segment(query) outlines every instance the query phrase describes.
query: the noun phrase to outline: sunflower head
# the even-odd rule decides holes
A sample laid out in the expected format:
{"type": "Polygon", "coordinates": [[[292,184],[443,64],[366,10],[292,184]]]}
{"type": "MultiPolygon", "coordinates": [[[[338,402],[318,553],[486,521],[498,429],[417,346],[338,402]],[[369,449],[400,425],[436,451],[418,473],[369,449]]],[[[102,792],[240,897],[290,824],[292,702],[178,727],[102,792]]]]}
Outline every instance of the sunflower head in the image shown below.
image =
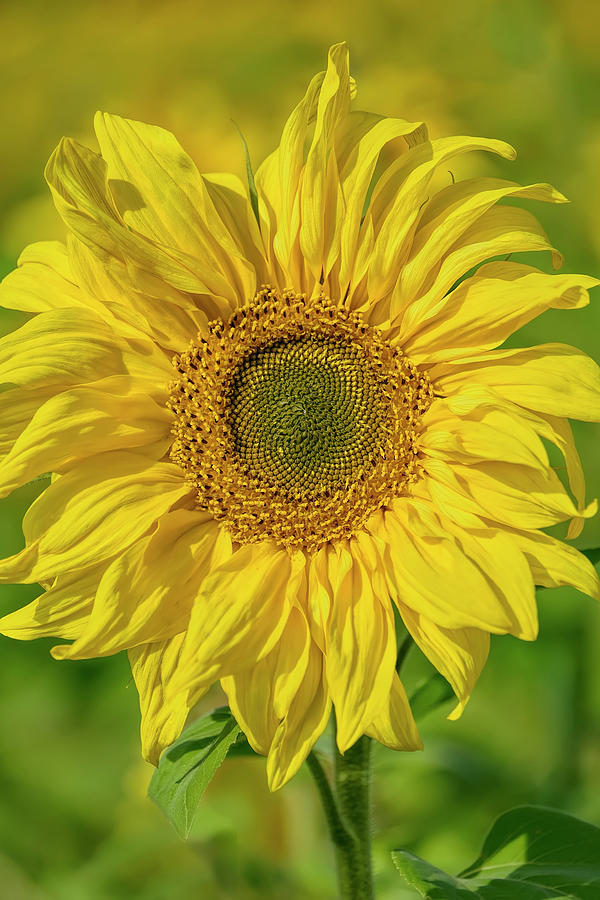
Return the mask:
{"type": "Polygon", "coordinates": [[[44,242],[28,247],[0,289],[0,304],[34,314],[21,329],[0,339],[3,412],[0,439],[0,489],[4,495],[45,471],[54,477],[24,518],[25,549],[0,563],[0,580],[43,584],[36,601],[2,619],[2,633],[21,639],[51,634],[67,642],[53,648],[56,658],[87,658],[127,650],[140,696],[143,753],[153,762],[179,734],[191,709],[217,681],[254,750],[266,755],[270,787],[277,788],[296,772],[335,710],[341,752],[366,733],[393,749],[412,750],[422,746],[396,664],[398,622],[453,687],[460,715],[487,657],[490,633],[536,638],[535,585],[570,585],[597,597],[598,578],[587,558],[543,529],[568,520],[568,538],[577,536],[596,504],[586,504],[583,474],[568,419],[600,420],[599,368],[580,351],[559,343],[519,349],[503,345],[513,332],[548,308],[582,308],[597,280],[586,275],[550,274],[513,258],[521,251],[548,251],[556,268],[562,261],[534,216],[504,199],[565,200],[553,187],[482,176],[456,182],[446,174],[456,156],[479,149],[512,160],[515,151],[502,141],[464,136],[430,140],[423,124],[351,109],[355,94],[345,45],[338,44],[286,122],[279,145],[257,170],[252,193],[232,174],[202,175],[174,137],[160,128],[100,113],[95,122],[100,154],[65,138],[49,161],[45,175],[68,231],[68,243],[44,242]],[[563,481],[549,464],[546,444],[555,444],[566,460],[563,481]]]}

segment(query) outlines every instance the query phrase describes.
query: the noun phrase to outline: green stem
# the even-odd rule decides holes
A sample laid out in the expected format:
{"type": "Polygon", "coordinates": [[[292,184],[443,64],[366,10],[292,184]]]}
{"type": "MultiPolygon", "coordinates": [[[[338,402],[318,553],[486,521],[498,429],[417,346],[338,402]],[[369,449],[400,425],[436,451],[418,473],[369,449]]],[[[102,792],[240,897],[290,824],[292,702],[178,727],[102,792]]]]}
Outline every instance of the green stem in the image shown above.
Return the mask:
{"type": "Polygon", "coordinates": [[[330,782],[316,753],[312,750],[307,759],[307,764],[317,787],[325,815],[331,839],[337,853],[351,853],[354,846],[354,837],[348,830],[341,818],[337,802],[331,787],[330,782]]]}
{"type": "Polygon", "coordinates": [[[371,859],[370,784],[370,738],[363,737],[343,755],[335,747],[335,793],[316,754],[312,751],[307,760],[308,765],[320,795],[336,857],[340,897],[344,900],[373,900],[374,896],[372,880],[371,859]]]}
{"type": "Polygon", "coordinates": [[[348,823],[354,837],[352,851],[342,857],[338,854],[338,868],[341,895],[344,900],[373,900],[374,894],[372,877],[371,854],[370,767],[371,743],[370,738],[363,736],[342,755],[335,747],[335,780],[337,797],[342,818],[348,823]]]}

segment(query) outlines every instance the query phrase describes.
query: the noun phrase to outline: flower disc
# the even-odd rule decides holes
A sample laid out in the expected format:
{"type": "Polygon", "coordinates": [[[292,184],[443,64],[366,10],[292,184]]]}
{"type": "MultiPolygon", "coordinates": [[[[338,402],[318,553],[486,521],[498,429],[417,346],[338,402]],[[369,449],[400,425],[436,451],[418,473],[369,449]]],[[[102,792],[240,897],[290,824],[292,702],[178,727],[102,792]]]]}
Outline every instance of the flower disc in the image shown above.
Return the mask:
{"type": "Polygon", "coordinates": [[[208,336],[174,359],[179,378],[172,386],[170,406],[177,416],[172,456],[198,488],[198,503],[224,522],[234,538],[243,544],[269,538],[288,548],[314,549],[329,540],[351,536],[370,515],[417,477],[418,465],[415,437],[419,418],[433,399],[429,380],[356,313],[350,313],[325,298],[310,302],[292,292],[280,296],[266,287],[226,323],[213,322],[208,336]]]}

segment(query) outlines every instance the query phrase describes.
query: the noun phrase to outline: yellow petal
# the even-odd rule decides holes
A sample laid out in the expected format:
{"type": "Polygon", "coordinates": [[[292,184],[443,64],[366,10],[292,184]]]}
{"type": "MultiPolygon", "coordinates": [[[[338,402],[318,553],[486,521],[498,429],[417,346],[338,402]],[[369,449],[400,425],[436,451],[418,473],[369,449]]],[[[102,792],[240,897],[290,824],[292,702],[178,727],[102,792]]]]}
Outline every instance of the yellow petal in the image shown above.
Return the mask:
{"type": "Polygon", "coordinates": [[[257,286],[269,282],[269,272],[261,233],[245,187],[237,176],[227,173],[211,173],[203,175],[203,179],[211,199],[219,216],[235,243],[241,256],[249,261],[255,274],[252,282],[248,282],[248,296],[252,296],[257,286]]]}
{"type": "Polygon", "coordinates": [[[545,587],[573,586],[578,590],[600,601],[600,583],[597,572],[589,559],[573,547],[542,532],[521,532],[513,531],[514,539],[525,555],[530,567],[535,584],[545,587]]]}
{"type": "MultiPolygon", "coordinates": [[[[69,234],[66,247],[58,242],[38,242],[27,247],[20,256],[17,269],[8,274],[0,286],[0,305],[29,312],[46,312],[50,310],[69,309],[92,310],[121,336],[140,337],[131,329],[133,309],[143,304],[143,298],[133,289],[137,279],[133,279],[131,269],[127,270],[124,263],[105,253],[98,257],[73,236],[69,234]],[[115,278],[115,270],[120,267],[120,278],[115,278]]],[[[162,281],[160,295],[162,305],[155,304],[155,318],[164,318],[162,307],[171,289],[162,281]]],[[[198,329],[192,327],[178,346],[187,346],[190,333],[198,329]]],[[[141,337],[155,335],[145,322],[141,337]]],[[[154,358],[160,363],[161,354],[155,351],[154,358]]],[[[176,322],[170,321],[170,330],[175,330],[176,322]]],[[[149,348],[145,347],[145,355],[150,355],[149,348]]],[[[161,346],[170,346],[166,340],[161,346]]],[[[163,358],[163,366],[169,361],[163,358]]]]}
{"type": "Polygon", "coordinates": [[[489,634],[485,631],[473,628],[461,629],[446,629],[409,609],[401,608],[401,613],[406,626],[418,646],[429,660],[451,685],[459,702],[448,718],[453,719],[459,718],[463,711],[488,657],[490,641],[489,634]]]}
{"type": "Polygon", "coordinates": [[[443,459],[431,457],[423,460],[423,469],[428,476],[415,484],[410,491],[411,497],[424,502],[428,505],[433,504],[440,514],[466,528],[481,528],[483,512],[480,505],[469,494],[467,486],[457,476],[450,464],[443,459]]]}
{"type": "Polygon", "coordinates": [[[588,421],[600,421],[600,368],[592,359],[578,349],[562,344],[547,344],[525,349],[504,349],[469,355],[459,363],[435,366],[430,373],[439,389],[449,395],[466,385],[478,384],[490,386],[501,396],[527,408],[553,415],[588,421]]]}
{"type": "Polygon", "coordinates": [[[371,325],[378,325],[387,320],[388,314],[387,308],[382,315],[379,310],[380,304],[372,303],[366,291],[366,278],[375,241],[375,230],[371,219],[365,219],[361,228],[360,240],[356,256],[353,262],[352,280],[346,290],[348,294],[348,302],[351,309],[360,310],[371,325]]]}
{"type": "Polygon", "coordinates": [[[250,745],[256,753],[266,756],[280,721],[273,708],[272,692],[273,664],[272,657],[275,650],[246,671],[221,679],[221,685],[228,699],[228,703],[236,720],[242,729],[250,745]]]}
{"type": "Polygon", "coordinates": [[[487,150],[508,158],[514,158],[514,150],[504,142],[470,137],[451,137],[418,144],[401,157],[386,171],[377,184],[367,216],[372,216],[377,234],[369,268],[368,293],[373,302],[388,293],[394,285],[408,254],[411,245],[413,232],[423,204],[426,200],[430,181],[437,168],[457,155],[474,150],[487,150]]]}
{"type": "MultiPolygon", "coordinates": [[[[569,487],[577,503],[578,512],[585,513],[586,506],[585,499],[586,491],[584,475],[580,458],[575,445],[571,428],[568,420],[549,415],[537,414],[512,404],[515,410],[519,411],[521,418],[528,421],[540,436],[552,443],[560,450],[565,462],[569,487]]],[[[568,539],[573,539],[581,533],[585,519],[585,515],[573,517],[569,525],[567,535],[568,539]]]]}
{"type": "MultiPolygon", "coordinates": [[[[340,264],[339,283],[343,286],[342,295],[352,278],[359,240],[360,228],[369,186],[373,177],[379,156],[386,146],[394,142],[395,148],[400,144],[399,140],[423,128],[423,123],[383,117],[363,112],[352,112],[347,118],[347,134],[337,138],[338,165],[346,209],[340,232],[340,264]]],[[[398,152],[405,151],[408,147],[406,141],[402,141],[403,147],[399,147],[398,152]]]]}
{"type": "MultiPolygon", "coordinates": [[[[547,423],[548,429],[547,434],[538,426],[539,433],[545,436],[555,444],[561,452],[565,462],[570,489],[577,502],[578,511],[585,511],[586,505],[585,500],[586,494],[585,479],[581,461],[574,440],[570,424],[567,420],[551,416],[545,416],[541,418],[547,423]]],[[[585,516],[572,518],[566,535],[568,539],[573,539],[579,536],[583,528],[585,516]]]]}
{"type": "Polygon", "coordinates": [[[149,341],[129,342],[120,337],[94,312],[74,309],[58,309],[38,314],[19,329],[0,338],[0,383],[11,383],[31,388],[55,385],[62,387],[93,381],[116,374],[129,374],[137,377],[168,382],[172,371],[167,357],[149,341]]]}
{"type": "Polygon", "coordinates": [[[122,449],[137,448],[151,460],[159,460],[167,450],[171,441],[170,431],[172,417],[164,406],[160,406],[145,393],[138,392],[141,385],[129,376],[114,376],[105,381],[63,392],[46,401],[36,412],[0,465],[0,496],[5,496],[21,484],[46,471],[60,472],[71,467],[82,459],[100,452],[122,449]]]}
{"type": "Polygon", "coordinates": [[[295,283],[301,272],[294,264],[292,249],[297,238],[299,227],[299,189],[309,123],[315,118],[318,99],[325,73],[321,72],[312,79],[304,97],[289,117],[284,127],[279,148],[260,165],[255,176],[262,226],[270,262],[274,265],[271,248],[283,270],[285,283],[295,283]]]}
{"type": "Polygon", "coordinates": [[[385,513],[383,524],[383,535],[388,547],[383,560],[392,598],[396,602],[409,607],[446,628],[478,627],[497,633],[504,633],[514,630],[514,617],[506,607],[502,595],[497,593],[478,564],[467,555],[456,539],[425,504],[407,498],[394,503],[393,510],[385,513]]]}
{"type": "MultiPolygon", "coordinates": [[[[532,431],[557,446],[565,460],[570,489],[576,499],[578,512],[585,512],[585,482],[582,468],[568,421],[549,415],[537,414],[503,398],[491,389],[480,385],[471,385],[462,388],[455,394],[445,399],[436,399],[423,418],[426,430],[421,439],[421,448],[426,455],[466,463],[466,452],[479,460],[495,458],[499,461],[548,466],[547,454],[538,441],[532,441],[532,431]],[[488,435],[489,442],[480,427],[487,422],[495,424],[498,433],[488,435]],[[502,421],[505,417],[503,434],[502,421]],[[474,430],[473,417],[476,421],[474,430]]],[[[568,537],[573,538],[581,532],[584,516],[577,516],[570,522],[568,537]]]]}
{"type": "Polygon", "coordinates": [[[22,253],[18,261],[18,267],[7,275],[0,284],[0,306],[34,313],[64,308],[97,306],[89,296],[85,294],[78,285],[71,269],[65,245],[57,241],[46,241],[29,245],[22,253]]]}
{"type": "Polygon", "coordinates": [[[492,460],[538,467],[549,465],[547,453],[534,428],[516,414],[491,406],[479,407],[468,415],[462,416],[452,415],[445,401],[438,401],[427,411],[432,413],[425,431],[419,442],[424,453],[469,465],[475,461],[492,460]],[[435,424],[429,424],[435,415],[435,424]]]}
{"type": "MultiPolygon", "coordinates": [[[[461,276],[492,257],[520,252],[549,251],[552,255],[554,269],[560,268],[562,257],[551,245],[543,229],[535,217],[526,210],[510,206],[497,206],[488,210],[455,242],[441,262],[440,266],[429,278],[426,284],[427,290],[406,308],[403,319],[404,327],[408,329],[432,315],[448,292],[461,276]]],[[[392,304],[402,314],[402,302],[395,297],[392,304]]],[[[414,297],[407,297],[407,302],[414,297]]]]}
{"type": "Polygon", "coordinates": [[[133,675],[139,695],[141,715],[141,739],[143,756],[156,767],[162,751],[172,744],[180,734],[186,721],[191,705],[185,691],[174,691],[173,686],[174,675],[179,665],[183,635],[179,634],[168,640],[147,644],[131,649],[128,654],[133,675]]]}
{"type": "Polygon", "coordinates": [[[166,248],[175,248],[198,262],[194,267],[214,293],[229,296],[232,289],[236,292],[233,298],[242,303],[255,292],[256,284],[255,274],[235,243],[216,210],[202,177],[193,162],[171,133],[159,127],[99,112],[95,115],[95,128],[102,156],[106,162],[108,183],[115,204],[125,224],[135,231],[166,248]],[[225,288],[222,279],[230,286],[225,288]]]}
{"type": "Polygon", "coordinates": [[[326,688],[322,653],[311,642],[309,659],[304,677],[286,715],[279,725],[272,742],[267,762],[267,775],[270,789],[275,792],[295,775],[328,723],[331,710],[331,702],[326,688]]]}
{"type": "Polygon", "coordinates": [[[33,387],[57,384],[67,386],[126,371],[117,341],[98,316],[92,313],[67,309],[50,311],[34,317],[17,330],[0,338],[0,383],[10,383],[27,387],[33,387]]]}
{"type": "Polygon", "coordinates": [[[392,684],[387,703],[373,721],[365,733],[391,749],[401,751],[412,751],[424,749],[418,732],[403,685],[398,675],[394,673],[392,684]]]}
{"type": "Polygon", "coordinates": [[[161,347],[170,350],[180,351],[188,346],[191,335],[206,329],[209,315],[212,319],[221,312],[222,307],[218,304],[202,303],[147,272],[133,267],[107,253],[100,252],[87,246],[70,234],[68,240],[70,263],[77,280],[89,295],[100,302],[105,315],[111,316],[111,323],[117,332],[130,333],[132,326],[161,347]]]}
{"type": "Polygon", "coordinates": [[[140,539],[110,564],[99,583],[92,613],[86,626],[74,644],[53,648],[55,658],[66,659],[87,658],[110,655],[135,645],[166,639],[186,628],[194,599],[202,582],[209,572],[231,555],[231,544],[228,534],[205,513],[197,510],[176,509],[162,516],[154,532],[140,539]]]}
{"type": "Polygon", "coordinates": [[[549,308],[574,309],[589,304],[589,289],[600,282],[585,275],[551,275],[518,263],[498,261],[482,266],[475,275],[465,280],[445,298],[436,315],[419,324],[414,332],[401,330],[403,345],[411,359],[417,364],[424,362],[442,362],[463,357],[472,349],[494,349],[519,328],[549,308]]]}
{"type": "Polygon", "coordinates": [[[328,67],[320,90],[317,107],[315,129],[304,168],[300,198],[300,247],[305,261],[313,276],[318,279],[322,270],[327,274],[339,252],[339,231],[343,215],[344,199],[339,186],[339,178],[335,156],[332,150],[335,129],[349,113],[350,103],[350,85],[348,51],[345,44],[338,44],[331,47],[328,59],[328,67]]]}
{"type": "Polygon", "coordinates": [[[147,458],[131,452],[116,451],[90,458],[75,469],[55,480],[30,507],[23,520],[26,548],[14,556],[0,561],[0,582],[22,581],[28,583],[52,580],[58,574],[89,566],[123,551],[143,535],[153,523],[190,490],[177,466],[166,463],[149,463],[147,458]]]}
{"type": "MultiPolygon", "coordinates": [[[[518,465],[501,462],[484,462],[467,466],[453,464],[453,470],[465,492],[480,507],[480,513],[494,520],[517,528],[532,529],[546,527],[580,515],[590,517],[596,513],[592,505],[584,510],[577,510],[553,469],[518,465]]],[[[424,468],[430,468],[426,462],[424,468]]]]}
{"type": "Polygon", "coordinates": [[[236,719],[241,726],[251,745],[257,752],[267,755],[281,719],[286,716],[304,678],[309,660],[311,641],[305,617],[299,608],[292,608],[281,637],[271,652],[253,666],[221,681],[236,719]]]}
{"type": "Polygon", "coordinates": [[[187,633],[179,676],[181,686],[200,693],[215,680],[229,676],[257,662],[269,653],[279,639],[305,576],[305,558],[299,551],[291,559],[289,554],[271,542],[244,545],[206,578],[195,600],[187,633]]]}
{"type": "MultiPolygon", "coordinates": [[[[409,257],[401,273],[394,291],[394,305],[403,306],[406,301],[419,296],[430,273],[435,270],[443,257],[471,226],[477,229],[481,216],[500,200],[506,197],[516,197],[553,202],[566,202],[566,198],[549,185],[535,184],[524,187],[501,179],[487,178],[473,178],[452,184],[436,194],[428,203],[419,222],[409,257]]],[[[414,320],[408,311],[407,316],[413,325],[414,320]]]]}
{"type": "Polygon", "coordinates": [[[115,204],[109,188],[106,162],[99,155],[69,139],[63,139],[51,157],[46,168],[46,179],[51,189],[57,209],[69,229],[80,240],[100,254],[107,254],[120,260],[127,259],[136,266],[163,280],[169,285],[184,291],[213,294],[232,299],[231,288],[226,279],[215,270],[202,269],[196,258],[172,246],[164,247],[156,241],[145,237],[126,226],[115,204]]]}
{"type": "Polygon", "coordinates": [[[329,559],[330,578],[333,590],[333,604],[326,635],[326,673],[329,692],[336,710],[338,747],[342,753],[359,738],[384,706],[390,690],[396,658],[396,639],[392,607],[385,593],[382,598],[374,592],[374,573],[357,541],[350,541],[331,548],[329,559]]]}
{"type": "Polygon", "coordinates": [[[96,590],[106,565],[98,565],[64,576],[60,576],[50,588],[26,606],[0,619],[0,632],[9,637],[21,640],[30,640],[48,636],[66,639],[75,639],[80,635],[90,615],[96,590]]]}
{"type": "Polygon", "coordinates": [[[330,548],[325,544],[308,558],[308,577],[307,614],[309,625],[313,639],[322,651],[325,652],[326,640],[326,632],[333,604],[333,589],[331,583],[329,569],[330,548]]]}
{"type": "Polygon", "coordinates": [[[0,420],[2,424],[0,432],[0,459],[5,457],[10,451],[13,445],[41,405],[53,395],[56,389],[51,386],[32,390],[14,388],[0,392],[0,420]]]}
{"type": "Polygon", "coordinates": [[[480,529],[465,529],[451,522],[443,522],[444,527],[453,535],[463,552],[484,572],[491,583],[495,594],[500,596],[503,607],[511,623],[508,631],[522,640],[535,640],[538,633],[538,616],[534,585],[527,562],[517,543],[509,532],[487,526],[480,529]]]}

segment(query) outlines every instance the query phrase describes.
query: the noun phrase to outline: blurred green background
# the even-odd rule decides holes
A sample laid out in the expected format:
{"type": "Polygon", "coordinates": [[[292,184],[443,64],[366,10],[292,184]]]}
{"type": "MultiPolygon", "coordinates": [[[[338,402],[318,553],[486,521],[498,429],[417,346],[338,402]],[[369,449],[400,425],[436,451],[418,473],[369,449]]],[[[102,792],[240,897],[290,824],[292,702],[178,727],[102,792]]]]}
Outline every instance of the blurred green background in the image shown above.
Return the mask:
{"type": "MultiPolygon", "coordinates": [[[[433,135],[468,133],[507,139],[520,151],[515,164],[471,156],[455,171],[483,172],[521,181],[551,181],[572,200],[571,206],[535,209],[554,242],[565,254],[565,271],[600,272],[600,123],[597,106],[600,72],[597,44],[600,8],[594,0],[475,0],[420,2],[242,2],[41,2],[7,0],[0,5],[1,61],[0,268],[7,273],[25,243],[62,234],[42,178],[44,164],[62,134],[93,144],[92,115],[97,107],[173,129],[203,171],[243,170],[243,156],[232,118],[246,135],[255,166],[272,149],[288,112],[313,73],[323,68],[328,44],[346,38],[359,88],[357,107],[428,122],[433,135]]],[[[61,664],[49,658],[49,641],[21,644],[0,638],[0,897],[7,900],[158,900],[335,897],[333,866],[321,813],[305,771],[275,796],[268,794],[262,759],[227,761],[208,792],[190,843],[183,844],[144,795],[152,770],[139,758],[137,700],[125,657],[61,664]]],[[[600,692],[597,657],[600,618],[592,600],[566,589],[540,592],[541,636],[533,646],[508,638],[494,639],[490,661],[462,721],[451,724],[438,712],[421,723],[426,752],[407,755],[376,749],[375,856],[380,899],[410,898],[389,863],[389,850],[403,846],[454,872],[473,860],[492,818],[514,804],[531,802],[557,806],[600,824],[600,692]]],[[[599,358],[599,292],[593,304],[583,311],[547,314],[517,337],[520,344],[563,339],[599,358]]],[[[5,556],[22,546],[20,519],[39,488],[31,484],[0,504],[0,553],[5,556]]],[[[592,497],[600,496],[599,427],[588,425],[575,428],[592,497]]],[[[33,587],[0,587],[0,611],[8,611],[36,596],[33,587]]],[[[414,653],[405,672],[410,685],[427,675],[427,665],[414,653]]],[[[578,545],[600,546],[599,518],[587,524],[578,545]]],[[[23,317],[0,309],[0,334],[15,328],[23,317]]],[[[549,259],[534,262],[549,270],[549,259]]]]}

